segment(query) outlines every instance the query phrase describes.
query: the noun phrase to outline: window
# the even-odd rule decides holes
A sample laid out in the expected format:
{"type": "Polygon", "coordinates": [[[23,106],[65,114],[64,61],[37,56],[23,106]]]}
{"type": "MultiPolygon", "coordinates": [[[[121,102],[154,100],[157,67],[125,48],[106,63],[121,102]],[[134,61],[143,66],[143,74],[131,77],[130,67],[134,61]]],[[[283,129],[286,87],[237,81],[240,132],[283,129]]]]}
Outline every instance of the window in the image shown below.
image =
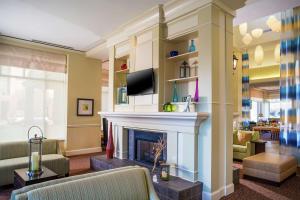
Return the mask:
{"type": "MultiPolygon", "coordinates": [[[[33,68],[32,61],[30,65],[21,66],[4,65],[0,58],[0,137],[0,141],[6,141],[27,140],[27,132],[29,128],[34,125],[40,126],[42,128],[45,137],[50,138],[65,139],[66,135],[66,116],[67,112],[66,93],[66,75],[64,72],[56,70],[43,68],[43,63],[39,61],[33,68]]],[[[0,55],[4,55],[2,50],[0,45],[0,55]]],[[[35,52],[30,51],[34,55],[35,52]]]]}
{"type": "Polygon", "coordinates": [[[269,118],[280,118],[280,99],[270,99],[269,102],[269,118]]]}

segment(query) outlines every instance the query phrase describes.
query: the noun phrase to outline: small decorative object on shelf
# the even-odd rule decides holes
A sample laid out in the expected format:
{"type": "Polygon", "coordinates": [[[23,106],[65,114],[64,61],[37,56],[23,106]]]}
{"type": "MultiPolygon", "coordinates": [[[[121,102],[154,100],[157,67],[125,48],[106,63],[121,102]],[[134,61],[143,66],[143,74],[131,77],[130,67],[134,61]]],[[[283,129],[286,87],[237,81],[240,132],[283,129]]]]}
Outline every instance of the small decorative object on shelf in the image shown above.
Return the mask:
{"type": "Polygon", "coordinates": [[[184,108],[184,111],[182,112],[190,112],[191,97],[191,95],[188,95],[186,101],[184,108]]]}
{"type": "Polygon", "coordinates": [[[163,107],[163,111],[166,112],[172,112],[176,111],[177,107],[176,105],[172,104],[169,102],[168,102],[164,104],[163,107]]]}
{"type": "Polygon", "coordinates": [[[125,63],[121,65],[121,70],[126,70],[127,68],[127,64],[125,63]]]}
{"type": "Polygon", "coordinates": [[[170,165],[166,163],[162,163],[161,165],[160,163],[160,170],[161,168],[160,173],[161,171],[160,176],[161,180],[168,181],[170,178],[170,165]]]}
{"type": "Polygon", "coordinates": [[[114,150],[114,145],[112,131],[112,122],[110,122],[110,127],[109,136],[106,148],[106,155],[107,159],[111,159],[113,158],[114,150]]]}
{"type": "Polygon", "coordinates": [[[161,157],[161,154],[166,147],[167,145],[166,141],[164,139],[160,138],[156,144],[155,142],[153,146],[154,162],[152,170],[152,174],[155,171],[156,167],[160,157],[161,157]]]}
{"type": "Polygon", "coordinates": [[[194,40],[191,40],[190,45],[188,49],[189,52],[192,52],[196,51],[196,46],[195,48],[194,40]]]}
{"type": "Polygon", "coordinates": [[[185,78],[185,61],[181,64],[180,69],[180,76],[178,77],[182,78],[185,78]]]}
{"type": "Polygon", "coordinates": [[[192,64],[191,69],[191,76],[197,76],[198,75],[197,72],[198,64],[197,66],[198,62],[196,59],[192,64]]]}
{"type": "Polygon", "coordinates": [[[40,127],[36,126],[33,126],[29,128],[28,132],[29,152],[29,167],[27,173],[28,176],[31,177],[38,176],[42,174],[43,172],[41,164],[42,162],[42,145],[43,139],[46,139],[43,136],[43,132],[40,127]],[[34,128],[38,130],[40,134],[39,136],[35,132],[34,137],[30,137],[30,133],[34,128]]]}
{"type": "Polygon", "coordinates": [[[196,80],[196,86],[194,98],[194,102],[198,102],[199,101],[199,97],[198,86],[198,77],[196,80]]]}
{"type": "Polygon", "coordinates": [[[171,50],[173,51],[170,51],[170,57],[173,57],[178,55],[179,53],[179,52],[175,50],[171,50]]]}
{"type": "Polygon", "coordinates": [[[117,93],[118,95],[117,100],[118,102],[116,103],[121,104],[127,104],[128,102],[127,92],[127,88],[124,84],[124,86],[120,87],[117,89],[118,93],[117,93]]]}
{"type": "Polygon", "coordinates": [[[185,68],[185,77],[190,77],[190,67],[188,63],[186,63],[185,68]]]}
{"type": "Polygon", "coordinates": [[[176,81],[174,81],[173,88],[173,94],[172,101],[174,102],[178,102],[178,98],[177,91],[176,81]]]}
{"type": "Polygon", "coordinates": [[[180,78],[183,78],[190,77],[190,68],[189,64],[185,61],[181,64],[180,69],[180,78]]]}

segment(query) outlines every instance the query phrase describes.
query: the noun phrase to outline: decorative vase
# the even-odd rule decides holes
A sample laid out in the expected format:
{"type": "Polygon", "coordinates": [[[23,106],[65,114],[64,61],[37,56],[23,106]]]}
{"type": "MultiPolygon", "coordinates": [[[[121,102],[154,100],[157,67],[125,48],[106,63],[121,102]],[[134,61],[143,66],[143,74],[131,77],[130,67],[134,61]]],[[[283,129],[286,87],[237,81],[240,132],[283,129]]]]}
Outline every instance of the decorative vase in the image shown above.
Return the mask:
{"type": "Polygon", "coordinates": [[[109,136],[106,148],[106,153],[107,159],[111,159],[113,158],[114,150],[114,145],[112,131],[112,123],[111,121],[110,126],[109,136]]]}
{"type": "Polygon", "coordinates": [[[173,93],[172,102],[178,102],[178,97],[177,93],[176,80],[173,85],[173,93]]]}
{"type": "Polygon", "coordinates": [[[191,43],[188,50],[190,51],[188,52],[194,52],[196,49],[194,42],[194,40],[191,40],[191,43]]]}
{"type": "Polygon", "coordinates": [[[199,101],[199,97],[198,86],[198,77],[196,80],[196,86],[194,98],[194,102],[198,102],[199,101]]]}

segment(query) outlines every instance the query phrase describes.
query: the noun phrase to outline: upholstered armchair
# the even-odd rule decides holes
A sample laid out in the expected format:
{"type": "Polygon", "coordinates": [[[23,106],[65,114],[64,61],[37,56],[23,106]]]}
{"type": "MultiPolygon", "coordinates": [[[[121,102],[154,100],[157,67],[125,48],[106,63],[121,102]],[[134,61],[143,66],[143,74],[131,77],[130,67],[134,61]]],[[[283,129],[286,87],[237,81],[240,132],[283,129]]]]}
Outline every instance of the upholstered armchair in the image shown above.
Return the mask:
{"type": "Polygon", "coordinates": [[[242,160],[247,157],[251,156],[252,152],[254,152],[255,151],[251,151],[251,141],[254,141],[259,139],[259,132],[253,131],[243,131],[241,130],[237,131],[237,130],[233,132],[233,159],[242,160]]]}

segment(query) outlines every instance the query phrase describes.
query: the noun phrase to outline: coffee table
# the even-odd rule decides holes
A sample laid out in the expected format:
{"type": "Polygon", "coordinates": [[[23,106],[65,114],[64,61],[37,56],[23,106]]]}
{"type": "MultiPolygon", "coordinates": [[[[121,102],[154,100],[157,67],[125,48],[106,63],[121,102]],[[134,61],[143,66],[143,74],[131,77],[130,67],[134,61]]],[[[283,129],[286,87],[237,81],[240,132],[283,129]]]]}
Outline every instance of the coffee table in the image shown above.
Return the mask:
{"type": "Polygon", "coordinates": [[[17,190],[17,188],[21,188],[25,186],[34,184],[51,180],[56,179],[58,178],[58,174],[43,166],[42,165],[43,173],[39,176],[33,177],[29,177],[26,173],[28,170],[28,168],[18,169],[14,171],[14,186],[17,190]]]}
{"type": "Polygon", "coordinates": [[[251,141],[252,144],[253,142],[255,147],[255,151],[254,153],[255,155],[261,153],[265,152],[265,147],[266,141],[262,140],[257,140],[255,141],[251,141]]]}

